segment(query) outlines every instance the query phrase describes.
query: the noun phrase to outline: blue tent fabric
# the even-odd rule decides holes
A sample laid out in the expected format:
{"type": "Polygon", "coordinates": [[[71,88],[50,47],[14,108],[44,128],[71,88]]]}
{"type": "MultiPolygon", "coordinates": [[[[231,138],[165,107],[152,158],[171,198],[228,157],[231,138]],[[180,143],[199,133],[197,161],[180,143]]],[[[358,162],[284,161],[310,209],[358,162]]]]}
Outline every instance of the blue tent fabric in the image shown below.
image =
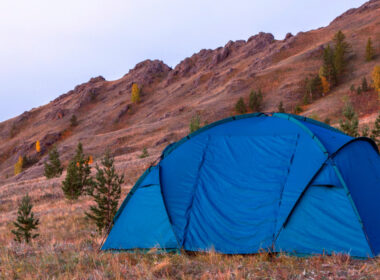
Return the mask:
{"type": "Polygon", "coordinates": [[[377,149],[371,140],[362,138],[354,139],[324,124],[303,117],[286,114],[276,113],[271,116],[259,113],[233,117],[211,124],[170,145],[164,150],[159,163],[148,169],[138,181],[122,204],[114,220],[114,224],[102,249],[107,250],[122,250],[158,248],[166,250],[181,249],[192,251],[207,251],[212,249],[222,253],[233,254],[257,253],[261,250],[307,254],[317,254],[338,252],[360,257],[377,256],[380,252],[380,203],[380,158],[377,149]]]}

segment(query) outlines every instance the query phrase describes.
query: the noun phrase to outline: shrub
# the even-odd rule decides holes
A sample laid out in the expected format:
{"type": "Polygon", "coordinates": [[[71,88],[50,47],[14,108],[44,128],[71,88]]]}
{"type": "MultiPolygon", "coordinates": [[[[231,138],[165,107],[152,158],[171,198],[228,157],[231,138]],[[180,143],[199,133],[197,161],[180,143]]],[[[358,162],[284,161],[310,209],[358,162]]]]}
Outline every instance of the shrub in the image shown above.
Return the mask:
{"type": "Polygon", "coordinates": [[[124,181],[123,175],[120,176],[116,173],[114,165],[114,160],[107,151],[104,157],[101,161],[102,167],[96,166],[97,173],[89,195],[95,200],[96,205],[90,207],[90,212],[86,212],[86,216],[95,222],[99,232],[106,230],[109,228],[117,211],[119,201],[121,193],[121,186],[124,181]]]}
{"type": "Polygon", "coordinates": [[[146,147],[144,147],[141,154],[140,153],[139,158],[145,158],[149,156],[149,154],[146,147]]]}
{"type": "Polygon", "coordinates": [[[285,113],[285,110],[283,106],[283,102],[281,100],[278,106],[278,112],[281,113],[285,113]]]}
{"type": "Polygon", "coordinates": [[[367,81],[365,77],[363,77],[361,86],[362,88],[362,90],[363,92],[367,92],[369,89],[367,81]]]}
{"type": "Polygon", "coordinates": [[[242,97],[240,97],[237,102],[235,106],[235,109],[236,113],[241,114],[245,114],[247,112],[246,107],[246,106],[242,97]]]}
{"type": "Polygon", "coordinates": [[[373,139],[376,143],[376,144],[380,146],[380,110],[375,122],[374,126],[371,132],[371,139],[373,139]]]}
{"type": "Polygon", "coordinates": [[[257,92],[253,90],[250,92],[249,101],[249,108],[254,112],[259,112],[262,110],[262,106],[263,96],[261,91],[259,88],[258,92],[257,92]]]}
{"type": "Polygon", "coordinates": [[[328,125],[330,125],[331,121],[331,119],[327,117],[326,119],[325,117],[324,123],[328,125]]]}
{"type": "Polygon", "coordinates": [[[358,86],[356,90],[357,94],[360,95],[361,95],[362,91],[362,90],[361,86],[358,86]]]}
{"type": "Polygon", "coordinates": [[[76,127],[78,125],[78,121],[76,116],[74,113],[70,119],[70,126],[72,127],[76,127]]]}
{"type": "Polygon", "coordinates": [[[304,112],[303,111],[301,106],[300,105],[296,105],[294,109],[294,113],[297,114],[304,112]]]}
{"type": "Polygon", "coordinates": [[[63,170],[63,168],[61,165],[61,164],[58,151],[56,146],[54,146],[49,152],[49,162],[45,162],[44,167],[44,173],[45,177],[49,179],[51,178],[58,177],[62,174],[63,170]]]}
{"type": "Polygon", "coordinates": [[[17,215],[17,220],[13,223],[16,229],[11,231],[15,236],[15,241],[22,243],[23,239],[27,244],[33,239],[40,235],[32,232],[37,230],[39,223],[39,219],[35,218],[32,210],[33,204],[32,206],[31,199],[27,193],[22,199],[21,203],[19,205],[17,215]]]}
{"type": "Polygon", "coordinates": [[[355,85],[352,84],[350,87],[350,89],[351,93],[355,92],[355,85]]]}
{"type": "Polygon", "coordinates": [[[199,129],[200,129],[201,125],[200,126],[201,121],[201,117],[200,117],[199,113],[195,113],[197,114],[193,115],[190,121],[189,127],[190,133],[192,133],[199,129]]]}
{"type": "Polygon", "coordinates": [[[369,135],[369,127],[368,125],[364,125],[361,129],[361,136],[364,137],[368,137],[369,135]]]}
{"type": "Polygon", "coordinates": [[[24,155],[22,161],[22,169],[26,169],[30,167],[36,163],[38,162],[38,158],[36,157],[32,157],[34,156],[29,157],[26,155],[24,155]]]}

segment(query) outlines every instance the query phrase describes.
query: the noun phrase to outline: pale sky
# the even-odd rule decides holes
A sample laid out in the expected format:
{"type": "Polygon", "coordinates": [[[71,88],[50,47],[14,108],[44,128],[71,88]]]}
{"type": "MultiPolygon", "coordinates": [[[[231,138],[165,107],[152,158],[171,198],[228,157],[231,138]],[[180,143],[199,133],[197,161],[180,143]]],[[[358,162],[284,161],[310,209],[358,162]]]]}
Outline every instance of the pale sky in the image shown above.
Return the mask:
{"type": "Polygon", "coordinates": [[[182,60],[204,48],[212,49],[224,45],[230,40],[246,39],[261,31],[273,33],[276,39],[283,39],[287,32],[297,33],[328,25],[334,18],[350,8],[357,7],[366,2],[361,0],[190,0],[72,0],[0,0],[0,121],[13,117],[27,110],[45,104],[79,84],[88,81],[91,77],[102,75],[108,80],[119,79],[139,62],[146,59],[161,59],[172,68],[182,60]]]}

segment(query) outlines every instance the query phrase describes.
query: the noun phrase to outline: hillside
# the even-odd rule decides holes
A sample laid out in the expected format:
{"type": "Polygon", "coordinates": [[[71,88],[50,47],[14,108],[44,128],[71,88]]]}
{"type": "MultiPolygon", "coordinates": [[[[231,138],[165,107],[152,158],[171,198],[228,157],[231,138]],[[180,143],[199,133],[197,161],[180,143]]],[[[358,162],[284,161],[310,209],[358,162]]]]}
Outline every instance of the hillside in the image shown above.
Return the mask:
{"type": "Polygon", "coordinates": [[[359,8],[350,10],[335,19],[329,26],[306,32],[301,32],[294,36],[289,33],[284,40],[275,40],[272,34],[260,33],[245,40],[231,41],[224,46],[213,50],[204,49],[184,60],[172,69],[160,60],[147,60],[138,64],[119,80],[107,81],[101,77],[93,78],[47,104],[24,113],[17,117],[0,123],[0,184],[39,177],[43,174],[42,164],[46,159],[47,152],[52,145],[56,143],[65,163],[71,155],[78,141],[83,142],[86,152],[97,158],[108,148],[116,155],[130,156],[134,158],[146,146],[151,155],[157,155],[168,144],[179,139],[188,133],[189,119],[198,111],[203,119],[209,123],[234,114],[234,106],[239,97],[244,97],[246,102],[251,89],[261,89],[264,94],[263,112],[275,111],[281,100],[287,112],[293,112],[296,105],[300,103],[305,90],[301,86],[305,78],[318,72],[321,62],[323,47],[332,42],[333,35],[339,30],[343,30],[347,40],[352,46],[348,68],[341,83],[327,95],[304,107],[303,115],[317,117],[322,121],[327,117],[336,123],[341,116],[344,96],[351,95],[362,123],[372,123],[379,108],[379,102],[374,91],[359,96],[351,93],[349,89],[352,84],[359,85],[363,76],[370,80],[370,73],[374,66],[380,62],[379,53],[372,62],[365,62],[364,57],[365,47],[368,37],[372,37],[378,54],[380,47],[380,1],[370,1],[359,8]],[[42,152],[38,154],[38,163],[17,176],[13,176],[13,167],[19,156],[35,156],[34,145],[38,139],[41,143],[42,152]],[[132,83],[137,83],[142,89],[141,103],[137,105],[131,103],[130,93],[132,83]],[[79,125],[70,129],[70,118],[74,114],[78,117],[79,125]]]}

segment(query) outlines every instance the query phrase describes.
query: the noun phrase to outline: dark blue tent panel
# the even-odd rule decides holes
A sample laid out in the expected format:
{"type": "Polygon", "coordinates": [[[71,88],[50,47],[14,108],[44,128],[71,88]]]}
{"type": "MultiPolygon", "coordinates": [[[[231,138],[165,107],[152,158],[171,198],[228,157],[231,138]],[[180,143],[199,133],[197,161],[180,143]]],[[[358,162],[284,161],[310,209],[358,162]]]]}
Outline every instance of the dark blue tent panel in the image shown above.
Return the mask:
{"type": "Polygon", "coordinates": [[[255,253],[264,250],[305,254],[315,254],[341,252],[361,257],[374,256],[380,252],[380,196],[380,157],[371,140],[362,138],[354,139],[324,124],[302,117],[285,114],[276,114],[269,116],[262,114],[253,114],[229,118],[210,125],[167,147],[164,151],[158,165],[147,170],[128,195],[116,215],[113,227],[102,249],[107,250],[122,250],[160,248],[165,250],[180,249],[191,251],[207,251],[212,249],[222,253],[234,254],[255,253]]]}

